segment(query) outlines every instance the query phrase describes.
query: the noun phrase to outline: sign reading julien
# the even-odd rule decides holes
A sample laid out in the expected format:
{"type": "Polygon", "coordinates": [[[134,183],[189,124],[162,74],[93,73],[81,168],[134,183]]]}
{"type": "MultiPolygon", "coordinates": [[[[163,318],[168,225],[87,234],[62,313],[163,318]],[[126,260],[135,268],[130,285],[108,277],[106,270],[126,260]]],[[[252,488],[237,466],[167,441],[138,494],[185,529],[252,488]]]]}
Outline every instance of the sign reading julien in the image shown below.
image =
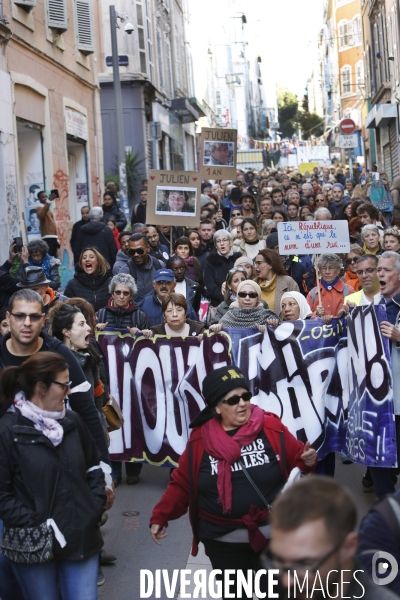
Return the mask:
{"type": "Polygon", "coordinates": [[[157,225],[176,226],[185,226],[194,227],[199,225],[200,217],[201,173],[197,172],[175,171],[164,171],[150,170],[149,174],[147,207],[146,212],[146,219],[148,223],[153,223],[157,225]]]}
{"type": "Polygon", "coordinates": [[[201,168],[202,178],[206,180],[211,179],[236,179],[237,130],[227,129],[203,128],[201,131],[201,168]]]}

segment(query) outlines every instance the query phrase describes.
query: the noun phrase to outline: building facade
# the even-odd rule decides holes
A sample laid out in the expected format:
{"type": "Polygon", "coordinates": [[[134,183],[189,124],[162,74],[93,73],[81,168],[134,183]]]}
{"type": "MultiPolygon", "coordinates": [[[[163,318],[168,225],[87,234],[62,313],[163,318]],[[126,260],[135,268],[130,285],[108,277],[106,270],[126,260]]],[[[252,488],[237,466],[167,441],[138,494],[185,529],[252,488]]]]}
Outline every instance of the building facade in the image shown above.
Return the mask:
{"type": "MultiPolygon", "coordinates": [[[[117,30],[118,53],[124,62],[120,69],[124,130],[124,146],[136,155],[141,163],[138,168],[144,178],[149,169],[195,170],[197,163],[197,152],[194,123],[205,114],[194,96],[193,75],[189,42],[187,36],[189,15],[185,0],[116,0],[115,8],[119,15],[126,15],[125,24],[128,20],[133,26],[133,33],[129,36],[124,30],[124,23],[117,30]]],[[[117,173],[115,107],[111,52],[109,2],[102,0],[102,39],[98,55],[99,76],[101,89],[101,113],[103,127],[105,172],[117,173]]]]}
{"type": "Polygon", "coordinates": [[[99,204],[103,175],[103,158],[99,90],[94,52],[99,30],[100,17],[97,2],[90,0],[3,0],[0,27],[1,60],[0,67],[0,186],[7,191],[0,199],[0,260],[5,260],[12,238],[21,234],[28,241],[40,236],[35,210],[38,203],[37,191],[58,189],[59,197],[55,202],[53,210],[57,224],[62,253],[64,278],[72,273],[73,260],[69,239],[73,222],[79,219],[82,204],[99,204]]]}
{"type": "Polygon", "coordinates": [[[400,174],[399,159],[399,109],[400,93],[399,18],[399,5],[398,0],[363,0],[362,10],[364,38],[364,67],[367,75],[366,80],[365,125],[364,134],[367,164],[369,168],[376,162],[379,172],[385,172],[390,182],[400,174]]]}

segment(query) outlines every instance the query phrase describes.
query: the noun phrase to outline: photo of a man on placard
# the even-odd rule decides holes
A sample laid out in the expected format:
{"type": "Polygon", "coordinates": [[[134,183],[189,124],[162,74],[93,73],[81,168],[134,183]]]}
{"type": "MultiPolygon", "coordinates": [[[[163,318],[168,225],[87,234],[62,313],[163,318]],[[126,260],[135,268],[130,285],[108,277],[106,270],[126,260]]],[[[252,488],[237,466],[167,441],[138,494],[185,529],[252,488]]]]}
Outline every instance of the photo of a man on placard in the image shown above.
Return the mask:
{"type": "Polygon", "coordinates": [[[235,143],[231,142],[216,142],[204,141],[204,153],[203,166],[225,166],[234,167],[234,159],[235,143]]]}
{"type": "Polygon", "coordinates": [[[157,186],[156,214],[164,214],[171,213],[178,216],[194,216],[196,212],[196,202],[197,190],[194,188],[180,189],[178,188],[157,186]]]}

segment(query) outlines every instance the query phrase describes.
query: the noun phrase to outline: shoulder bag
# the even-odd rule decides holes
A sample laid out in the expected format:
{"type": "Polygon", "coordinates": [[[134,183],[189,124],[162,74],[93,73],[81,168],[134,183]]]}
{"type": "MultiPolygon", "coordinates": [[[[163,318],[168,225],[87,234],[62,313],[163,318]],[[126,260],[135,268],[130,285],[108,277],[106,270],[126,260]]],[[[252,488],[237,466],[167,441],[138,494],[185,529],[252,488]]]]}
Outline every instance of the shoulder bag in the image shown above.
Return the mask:
{"type": "Polygon", "coordinates": [[[17,563],[28,564],[37,564],[49,562],[53,559],[53,550],[54,534],[62,547],[66,545],[64,537],[52,519],[50,518],[54,503],[61,467],[61,457],[60,457],[56,481],[47,520],[36,526],[32,527],[10,527],[4,526],[3,531],[3,538],[0,544],[1,552],[10,560],[17,563]]]}

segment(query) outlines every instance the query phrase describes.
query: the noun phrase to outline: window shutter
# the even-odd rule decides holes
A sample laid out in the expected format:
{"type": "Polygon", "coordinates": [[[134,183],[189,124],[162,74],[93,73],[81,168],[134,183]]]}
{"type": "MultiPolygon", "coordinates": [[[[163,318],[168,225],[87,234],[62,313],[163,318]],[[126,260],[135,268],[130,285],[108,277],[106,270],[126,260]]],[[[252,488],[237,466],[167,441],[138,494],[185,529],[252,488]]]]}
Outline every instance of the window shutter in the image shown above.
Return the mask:
{"type": "Polygon", "coordinates": [[[221,92],[220,90],[216,90],[216,115],[220,116],[222,113],[221,96],[221,92]]]}
{"type": "Polygon", "coordinates": [[[159,79],[160,87],[163,91],[164,89],[164,73],[163,68],[162,45],[161,30],[157,27],[156,33],[157,49],[158,68],[159,74],[159,79]]]}
{"type": "Polygon", "coordinates": [[[66,0],[48,0],[48,27],[66,31],[68,29],[68,25],[66,4],[66,0]]]}
{"type": "Polygon", "coordinates": [[[180,41],[177,28],[175,28],[175,41],[174,39],[175,45],[175,76],[176,88],[181,89],[181,68],[180,45],[180,41]]]}
{"type": "Polygon", "coordinates": [[[144,23],[143,14],[142,4],[136,3],[137,26],[138,28],[138,43],[139,51],[140,69],[141,73],[145,74],[147,73],[146,60],[146,44],[144,23]]]}
{"type": "Polygon", "coordinates": [[[340,25],[339,23],[339,45],[340,49],[343,45],[344,47],[344,26],[342,22],[340,25]]]}
{"type": "MultiPolygon", "coordinates": [[[[26,12],[30,12],[31,9],[36,6],[36,0],[16,0],[13,2],[17,5],[18,5],[26,10],[26,12]]],[[[1,3],[0,1],[0,5],[1,7],[1,3]]]]}
{"type": "Polygon", "coordinates": [[[77,34],[77,48],[84,54],[94,53],[93,29],[92,25],[91,0],[76,0],[76,12],[77,34]]]}
{"type": "Polygon", "coordinates": [[[173,92],[172,68],[171,52],[171,49],[169,40],[165,37],[166,56],[167,62],[167,78],[168,92],[172,98],[173,92]]]}
{"type": "Polygon", "coordinates": [[[394,84],[394,89],[399,83],[398,60],[398,41],[397,20],[397,16],[395,7],[392,8],[393,15],[391,19],[391,23],[392,43],[393,53],[394,59],[393,64],[394,78],[393,76],[394,84]]]}
{"type": "Polygon", "coordinates": [[[347,30],[348,44],[346,45],[353,46],[354,44],[353,27],[353,23],[352,21],[348,21],[347,24],[347,30]]]}

